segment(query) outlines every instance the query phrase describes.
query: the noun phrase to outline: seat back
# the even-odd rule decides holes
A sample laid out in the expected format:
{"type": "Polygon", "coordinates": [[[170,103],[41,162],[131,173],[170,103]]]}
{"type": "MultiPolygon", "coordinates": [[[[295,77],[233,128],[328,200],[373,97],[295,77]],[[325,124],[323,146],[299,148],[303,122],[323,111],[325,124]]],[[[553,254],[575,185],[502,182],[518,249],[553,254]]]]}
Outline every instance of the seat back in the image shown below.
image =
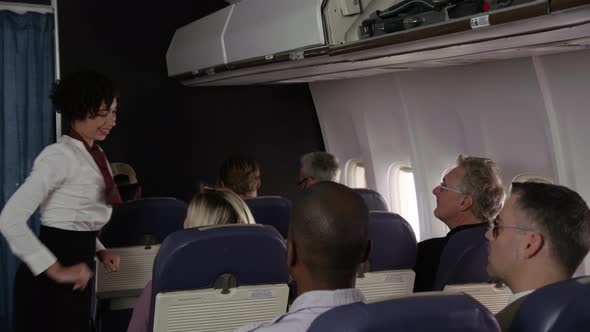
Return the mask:
{"type": "Polygon", "coordinates": [[[187,214],[187,205],[182,201],[172,198],[144,198],[142,199],[128,202],[118,207],[114,208],[111,220],[104,226],[99,235],[101,242],[108,248],[114,248],[146,245],[146,241],[153,243],[162,243],[166,236],[183,228],[183,224],[187,214]]]}
{"type": "Polygon", "coordinates": [[[369,237],[372,246],[367,266],[361,266],[356,282],[356,287],[361,290],[369,302],[393,296],[407,295],[412,293],[415,275],[412,269],[415,264],[417,246],[415,236],[409,223],[400,216],[394,213],[371,211],[369,223],[369,237]]]}
{"type": "Polygon", "coordinates": [[[569,280],[557,283],[538,289],[529,295],[521,305],[512,323],[511,331],[520,332],[536,332],[587,331],[590,325],[590,286],[590,277],[586,276],[581,278],[569,280]]]}
{"type": "Polygon", "coordinates": [[[498,313],[508,305],[512,292],[505,284],[481,283],[479,284],[446,285],[444,289],[445,292],[458,293],[464,293],[469,295],[478,301],[494,314],[498,313]]]}
{"type": "Polygon", "coordinates": [[[382,195],[378,192],[370,189],[358,188],[354,188],[353,190],[362,197],[369,211],[389,211],[388,205],[386,201],[382,195]]]}
{"type": "Polygon", "coordinates": [[[212,331],[231,331],[240,326],[257,321],[266,322],[286,311],[288,292],[288,275],[286,257],[286,243],[275,228],[265,225],[227,225],[223,226],[209,226],[184,230],[171,234],[163,243],[154,263],[150,317],[150,331],[152,326],[154,331],[169,331],[181,325],[184,330],[195,330],[199,327],[206,326],[212,331]]]}
{"type": "Polygon", "coordinates": [[[182,229],[188,208],[184,202],[171,198],[147,198],[126,203],[114,209],[111,219],[101,231],[99,237],[102,243],[113,253],[119,255],[121,259],[119,272],[115,273],[107,273],[102,264],[97,265],[97,297],[102,298],[113,298],[139,295],[146,283],[150,280],[154,259],[159,248],[159,244],[171,233],[182,229]]]}
{"type": "Polygon", "coordinates": [[[313,321],[308,332],[339,331],[356,332],[399,331],[478,332],[500,332],[500,329],[497,322],[491,313],[479,303],[469,296],[464,294],[433,294],[423,293],[427,295],[406,297],[367,304],[363,303],[356,303],[338,307],[326,312],[313,321]]]}
{"type": "Polygon", "coordinates": [[[475,227],[463,230],[454,235],[450,238],[442,252],[440,261],[434,284],[434,291],[444,290],[445,285],[453,284],[482,283],[488,282],[490,278],[487,272],[488,252],[488,243],[485,237],[486,228],[484,224],[480,227],[475,227]]]}
{"type": "Polygon", "coordinates": [[[267,196],[263,197],[259,197],[246,199],[245,201],[249,208],[257,224],[269,225],[275,227],[284,238],[287,238],[291,209],[291,202],[285,198],[277,196],[267,196]]]}

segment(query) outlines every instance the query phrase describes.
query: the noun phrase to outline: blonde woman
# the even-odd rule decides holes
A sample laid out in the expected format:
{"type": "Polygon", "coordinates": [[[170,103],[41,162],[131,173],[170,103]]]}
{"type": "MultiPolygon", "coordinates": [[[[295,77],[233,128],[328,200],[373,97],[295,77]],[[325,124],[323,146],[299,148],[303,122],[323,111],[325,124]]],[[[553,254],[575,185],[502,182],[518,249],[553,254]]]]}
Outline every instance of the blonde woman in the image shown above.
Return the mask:
{"type": "MultiPolygon", "coordinates": [[[[226,189],[221,189],[203,188],[199,194],[195,195],[189,205],[187,216],[184,223],[184,229],[189,228],[213,225],[240,224],[255,224],[254,219],[249,209],[243,200],[236,194],[230,190],[226,189]]],[[[130,332],[148,331],[152,282],[153,281],[149,281],[142,292],[137,302],[127,331],[130,332]]]]}

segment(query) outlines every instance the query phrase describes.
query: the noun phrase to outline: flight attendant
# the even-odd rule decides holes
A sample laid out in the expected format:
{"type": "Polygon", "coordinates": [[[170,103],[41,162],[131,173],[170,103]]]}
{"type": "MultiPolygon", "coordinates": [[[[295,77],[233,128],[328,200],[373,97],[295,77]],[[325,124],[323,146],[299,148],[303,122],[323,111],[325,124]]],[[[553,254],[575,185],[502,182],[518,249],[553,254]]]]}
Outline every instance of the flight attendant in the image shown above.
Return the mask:
{"type": "Polygon", "coordinates": [[[0,215],[0,232],[7,240],[12,251],[23,261],[17,272],[14,285],[14,331],[90,331],[91,305],[91,292],[88,283],[92,275],[91,269],[95,254],[109,272],[118,271],[120,258],[106,250],[96,237],[99,230],[110,218],[113,205],[121,204],[121,198],[114,184],[108,162],[103,151],[96,143],[105,139],[116,124],[118,93],[112,81],[104,76],[94,72],[79,72],[55,83],[51,97],[54,107],[64,118],[69,125],[64,134],[55,144],[47,146],[35,160],[31,174],[5,205],[0,215]],[[41,217],[41,228],[38,239],[28,226],[26,222],[39,206],[41,217]]]}

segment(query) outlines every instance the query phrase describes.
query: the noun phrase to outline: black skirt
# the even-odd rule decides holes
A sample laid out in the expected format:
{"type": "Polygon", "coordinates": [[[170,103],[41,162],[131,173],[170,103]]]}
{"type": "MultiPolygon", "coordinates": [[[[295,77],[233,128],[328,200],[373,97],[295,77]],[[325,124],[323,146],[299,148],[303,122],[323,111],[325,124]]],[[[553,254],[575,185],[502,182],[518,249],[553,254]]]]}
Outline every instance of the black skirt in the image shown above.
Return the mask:
{"type": "MultiPolygon", "coordinates": [[[[14,332],[35,331],[68,331],[85,332],[90,331],[91,323],[91,288],[89,284],[84,290],[73,290],[73,284],[58,284],[44,273],[34,276],[30,270],[25,264],[21,262],[15,278],[13,299],[14,309],[14,332]]],[[[61,265],[68,266],[83,262],[91,268],[93,264],[96,247],[96,231],[70,231],[45,226],[41,226],[39,239],[57,258],[61,265]]]]}

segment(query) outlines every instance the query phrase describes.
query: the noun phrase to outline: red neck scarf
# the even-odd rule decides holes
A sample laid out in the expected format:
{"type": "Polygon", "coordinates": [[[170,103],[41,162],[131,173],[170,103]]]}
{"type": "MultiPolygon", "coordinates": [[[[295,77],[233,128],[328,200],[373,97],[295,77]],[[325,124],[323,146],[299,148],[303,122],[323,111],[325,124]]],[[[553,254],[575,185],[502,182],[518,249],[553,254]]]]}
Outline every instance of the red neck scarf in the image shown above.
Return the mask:
{"type": "Polygon", "coordinates": [[[87,143],[74,129],[70,129],[68,136],[73,138],[82,142],[89,153],[90,153],[98,167],[103,177],[105,184],[106,203],[112,205],[118,205],[122,204],[122,200],[119,192],[115,184],[112,176],[109,170],[107,161],[105,153],[100,149],[96,143],[91,147],[87,143]]]}

